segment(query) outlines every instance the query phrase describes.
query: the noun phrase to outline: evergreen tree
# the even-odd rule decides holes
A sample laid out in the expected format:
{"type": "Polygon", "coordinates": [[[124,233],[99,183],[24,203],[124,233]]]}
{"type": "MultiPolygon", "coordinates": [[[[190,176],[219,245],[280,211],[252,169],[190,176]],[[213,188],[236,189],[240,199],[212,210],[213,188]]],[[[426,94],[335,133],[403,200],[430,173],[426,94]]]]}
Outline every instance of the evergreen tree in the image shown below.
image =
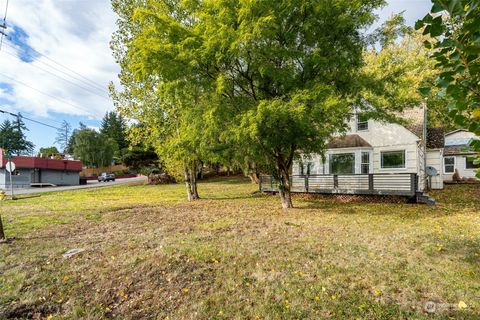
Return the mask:
{"type": "Polygon", "coordinates": [[[15,121],[5,120],[0,126],[0,146],[5,150],[9,152],[18,156],[32,153],[34,148],[34,144],[26,139],[24,132],[28,130],[20,115],[19,115],[15,121]]]}
{"type": "Polygon", "coordinates": [[[117,149],[120,151],[128,147],[128,143],[126,139],[126,133],[127,127],[125,119],[118,113],[114,111],[110,111],[112,112],[107,112],[102,120],[100,131],[103,134],[116,142],[118,147],[117,149]]]}

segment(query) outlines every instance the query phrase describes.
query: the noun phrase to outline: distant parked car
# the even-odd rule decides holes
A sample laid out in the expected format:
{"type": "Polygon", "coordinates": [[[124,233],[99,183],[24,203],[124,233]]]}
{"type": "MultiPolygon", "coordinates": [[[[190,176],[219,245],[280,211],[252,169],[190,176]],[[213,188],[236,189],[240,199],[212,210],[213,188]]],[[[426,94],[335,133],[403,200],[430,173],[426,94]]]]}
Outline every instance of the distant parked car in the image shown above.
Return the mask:
{"type": "Polygon", "coordinates": [[[105,172],[98,176],[98,182],[102,182],[115,181],[115,175],[112,173],[107,173],[105,172]]]}

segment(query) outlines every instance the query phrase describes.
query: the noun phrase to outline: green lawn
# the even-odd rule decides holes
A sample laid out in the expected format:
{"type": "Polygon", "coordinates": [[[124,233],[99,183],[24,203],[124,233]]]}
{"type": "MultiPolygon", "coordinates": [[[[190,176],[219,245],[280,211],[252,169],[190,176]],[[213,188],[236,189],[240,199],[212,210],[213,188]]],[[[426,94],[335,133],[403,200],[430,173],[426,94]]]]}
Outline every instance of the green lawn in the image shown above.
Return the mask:
{"type": "Polygon", "coordinates": [[[300,195],[294,198],[295,209],[283,211],[277,197],[251,194],[257,188],[246,180],[231,178],[200,183],[199,190],[204,199],[190,203],[185,200],[184,185],[152,186],[122,186],[45,194],[40,197],[3,203],[1,209],[7,235],[17,237],[13,243],[0,245],[0,319],[18,318],[79,319],[319,319],[323,318],[342,319],[480,319],[480,190],[478,186],[450,186],[445,191],[431,193],[439,201],[436,207],[409,204],[348,202],[329,197],[314,198],[300,195]],[[63,258],[62,253],[73,248],[82,248],[87,251],[70,258],[63,258]],[[436,302],[436,313],[424,313],[426,301],[436,302]]]}

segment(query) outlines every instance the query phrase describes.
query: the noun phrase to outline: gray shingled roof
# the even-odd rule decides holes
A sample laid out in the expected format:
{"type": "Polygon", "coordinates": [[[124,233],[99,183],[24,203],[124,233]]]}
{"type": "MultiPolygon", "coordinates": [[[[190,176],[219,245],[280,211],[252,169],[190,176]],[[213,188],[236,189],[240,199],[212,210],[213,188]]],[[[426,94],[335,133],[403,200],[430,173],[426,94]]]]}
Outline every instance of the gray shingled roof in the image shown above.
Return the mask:
{"type": "Polygon", "coordinates": [[[445,143],[444,128],[442,127],[433,127],[431,128],[427,128],[427,148],[430,149],[434,149],[443,148],[445,143]]]}
{"type": "Polygon", "coordinates": [[[356,134],[352,134],[337,138],[336,138],[329,142],[328,144],[328,148],[332,149],[339,148],[362,147],[372,147],[370,144],[358,135],[356,134]]]}
{"type": "Polygon", "coordinates": [[[445,146],[444,153],[444,155],[462,155],[475,154],[475,153],[472,149],[472,147],[465,145],[459,145],[455,146],[445,146]]]}

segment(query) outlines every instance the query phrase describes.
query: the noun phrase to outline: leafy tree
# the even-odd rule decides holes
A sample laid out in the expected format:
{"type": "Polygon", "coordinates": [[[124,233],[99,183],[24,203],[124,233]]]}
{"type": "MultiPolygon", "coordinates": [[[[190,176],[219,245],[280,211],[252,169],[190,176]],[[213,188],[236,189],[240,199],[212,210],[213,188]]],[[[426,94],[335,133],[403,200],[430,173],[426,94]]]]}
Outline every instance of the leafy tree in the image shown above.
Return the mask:
{"type": "MultiPolygon", "coordinates": [[[[416,29],[422,30],[424,35],[429,35],[434,40],[425,42],[425,47],[433,49],[432,58],[436,61],[436,66],[441,72],[435,83],[441,97],[446,97],[449,101],[449,115],[459,127],[466,128],[480,137],[480,11],[480,0],[454,0],[448,1],[432,0],[433,6],[430,13],[416,23],[416,29]]],[[[475,150],[480,151],[480,140],[474,140],[471,144],[475,150]]],[[[480,162],[480,155],[476,161],[480,162]]]]}
{"type": "Polygon", "coordinates": [[[87,127],[84,123],[80,122],[79,123],[79,127],[73,130],[70,136],[68,141],[68,145],[65,151],[63,152],[70,154],[74,154],[74,150],[75,140],[76,134],[80,131],[84,129],[87,129],[87,127]]]}
{"type": "MultiPolygon", "coordinates": [[[[403,108],[415,107],[425,104],[428,111],[429,126],[444,126],[447,130],[456,127],[452,122],[445,119],[448,108],[446,99],[437,96],[438,90],[433,90],[426,95],[422,93],[424,88],[431,85],[440,73],[435,66],[435,62],[430,57],[432,51],[424,47],[423,42],[429,38],[404,25],[404,21],[401,15],[395,15],[382,26],[376,33],[384,36],[377,36],[382,46],[379,50],[375,45],[365,51],[364,56],[365,65],[362,70],[364,81],[361,98],[376,106],[376,111],[382,108],[392,109],[394,105],[403,108]],[[394,23],[400,26],[394,27],[394,23]]],[[[391,121],[402,121],[395,118],[395,114],[390,113],[391,121]]],[[[380,114],[383,118],[388,112],[380,114]]]]}
{"type": "Polygon", "coordinates": [[[0,126],[0,144],[2,148],[13,154],[20,155],[27,154],[31,154],[34,148],[34,144],[26,139],[24,132],[28,130],[23,121],[20,114],[15,121],[5,120],[0,126]]]}
{"type": "Polygon", "coordinates": [[[53,147],[40,148],[38,156],[41,157],[46,158],[52,155],[57,155],[60,153],[56,147],[55,146],[51,146],[53,147]]]}
{"type": "Polygon", "coordinates": [[[167,5],[160,1],[147,2],[145,7],[137,10],[135,16],[137,24],[131,42],[130,66],[137,78],[152,74],[163,81],[173,82],[187,79],[191,82],[201,80],[214,82],[219,98],[212,101],[211,112],[216,115],[210,122],[221,122],[235,139],[250,148],[248,153],[260,155],[280,182],[280,195],[284,209],[292,206],[290,191],[290,173],[293,160],[300,150],[306,153],[322,153],[329,138],[345,129],[353,107],[359,100],[357,96],[359,71],[363,62],[362,53],[366,43],[361,31],[374,21],[375,17],[372,11],[383,4],[381,0],[334,1],[256,1],[242,2],[227,0],[206,2],[174,2],[167,5]]]}
{"type": "Polygon", "coordinates": [[[157,154],[153,148],[146,149],[139,147],[133,147],[132,149],[128,150],[128,152],[123,155],[122,160],[123,164],[133,170],[145,172],[151,169],[156,168],[160,168],[160,162],[157,154]]]}
{"type": "MultiPolygon", "coordinates": [[[[207,96],[212,87],[208,88],[208,83],[197,77],[170,78],[160,79],[158,73],[139,76],[135,74],[134,62],[131,55],[136,50],[131,43],[137,31],[137,24],[133,17],[136,8],[143,6],[143,1],[112,1],[112,5],[119,18],[117,22],[119,29],[113,36],[112,45],[115,57],[122,67],[120,78],[123,91],[119,92],[111,87],[112,94],[116,106],[122,115],[138,121],[138,125],[130,127],[129,138],[133,144],[140,144],[154,148],[161,159],[167,172],[177,178],[183,176],[187,189],[187,196],[189,200],[199,199],[197,187],[197,175],[206,157],[216,140],[211,138],[214,134],[206,134],[210,127],[203,121],[208,119],[208,110],[207,96]]],[[[178,65],[170,64],[167,72],[174,74],[178,65]]]]}
{"type": "Polygon", "coordinates": [[[104,135],[114,140],[117,144],[117,148],[119,151],[128,148],[128,143],[126,139],[126,135],[127,127],[126,122],[122,115],[114,111],[110,111],[112,112],[107,112],[102,120],[100,131],[104,135]]]}
{"type": "Polygon", "coordinates": [[[75,157],[82,160],[83,164],[89,167],[102,167],[109,166],[112,164],[114,152],[116,151],[116,145],[115,141],[92,129],[84,129],[78,130],[75,135],[75,142],[74,147],[75,157]]]}
{"type": "Polygon", "coordinates": [[[54,143],[56,143],[60,145],[61,148],[65,153],[68,148],[69,142],[71,137],[72,131],[71,125],[65,120],[63,121],[62,122],[61,126],[57,131],[57,135],[54,143]]]}

